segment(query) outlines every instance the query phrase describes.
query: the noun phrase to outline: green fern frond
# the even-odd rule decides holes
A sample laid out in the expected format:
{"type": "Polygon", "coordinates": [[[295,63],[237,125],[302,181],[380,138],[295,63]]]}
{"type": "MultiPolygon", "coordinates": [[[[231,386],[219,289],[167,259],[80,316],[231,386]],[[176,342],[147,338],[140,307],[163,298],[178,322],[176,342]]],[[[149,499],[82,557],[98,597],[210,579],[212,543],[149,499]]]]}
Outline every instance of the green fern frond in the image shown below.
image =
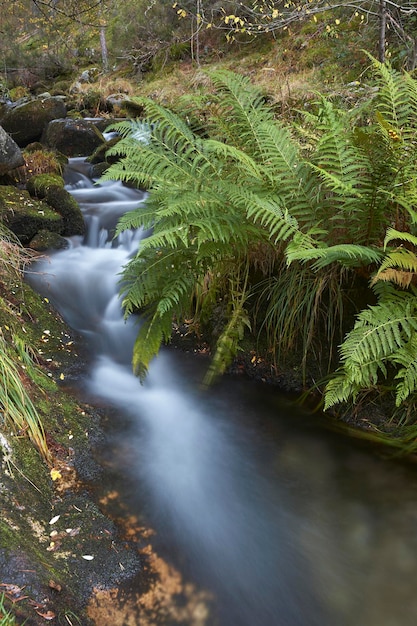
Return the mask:
{"type": "Polygon", "coordinates": [[[388,228],[386,234],[384,241],[384,249],[386,249],[389,243],[393,241],[398,240],[406,242],[411,244],[417,247],[417,237],[408,232],[400,231],[393,228],[388,228]]]}
{"type": "Polygon", "coordinates": [[[396,390],[398,404],[414,392],[415,384],[406,374],[404,370],[414,364],[414,353],[410,348],[417,340],[417,298],[415,292],[398,294],[392,290],[385,293],[386,298],[374,306],[370,306],[359,314],[353,330],[348,334],[340,349],[342,365],[342,369],[337,378],[330,382],[326,389],[325,402],[326,408],[340,402],[344,402],[350,397],[355,398],[359,392],[376,386],[380,376],[388,377],[388,365],[406,365],[397,375],[401,382],[396,390]]]}
{"type": "Polygon", "coordinates": [[[133,350],[132,364],[134,373],[143,381],[146,377],[151,360],[157,355],[162,344],[168,342],[171,336],[172,328],[172,317],[170,313],[166,313],[162,316],[156,314],[152,317],[144,321],[141,326],[136,339],[133,350]]]}
{"type": "Polygon", "coordinates": [[[410,272],[417,273],[417,256],[414,252],[404,248],[398,248],[398,249],[388,254],[382,263],[374,279],[378,281],[378,275],[387,269],[392,268],[398,268],[410,272]]]}
{"type": "Polygon", "coordinates": [[[298,230],[298,225],[296,219],[291,216],[285,206],[280,206],[281,200],[278,194],[272,197],[263,196],[243,187],[230,187],[228,191],[228,196],[233,204],[247,214],[247,217],[255,223],[259,223],[265,231],[265,236],[271,239],[275,244],[280,241],[285,241],[295,234],[298,230]]]}
{"type": "Polygon", "coordinates": [[[333,263],[339,263],[347,267],[356,267],[375,263],[381,260],[382,254],[379,250],[366,246],[350,244],[341,244],[333,246],[313,247],[302,247],[298,238],[287,246],[286,253],[287,263],[290,264],[296,261],[306,262],[315,261],[312,265],[313,270],[319,270],[333,263]]]}
{"type": "Polygon", "coordinates": [[[272,122],[274,117],[271,108],[266,104],[264,96],[260,89],[252,85],[249,78],[238,74],[226,71],[207,72],[216,89],[218,95],[216,99],[221,109],[221,113],[216,115],[214,127],[214,132],[218,139],[229,145],[233,145],[245,150],[256,157],[262,150],[257,132],[259,125],[264,122],[272,122]]]}
{"type": "Polygon", "coordinates": [[[417,388],[417,334],[414,334],[411,338],[395,355],[393,360],[396,365],[400,365],[404,366],[397,372],[395,379],[400,381],[396,386],[396,405],[397,407],[407,400],[410,396],[416,392],[417,388]]]}
{"type": "Polygon", "coordinates": [[[382,63],[368,54],[371,59],[375,74],[379,77],[378,85],[379,89],[375,103],[378,110],[386,121],[393,128],[397,129],[399,132],[410,123],[410,116],[416,112],[414,108],[415,99],[409,95],[415,94],[415,85],[409,80],[404,80],[404,74],[393,69],[388,62],[382,63]]]}
{"type": "Polygon", "coordinates": [[[249,317],[245,308],[245,304],[249,295],[248,288],[249,265],[244,271],[244,278],[242,282],[239,273],[230,279],[231,289],[231,295],[230,306],[232,310],[229,320],[223,329],[221,334],[216,344],[216,349],[208,370],[204,378],[204,384],[208,385],[212,384],[216,377],[224,373],[234,358],[239,348],[239,344],[244,334],[245,327],[251,328],[249,317]]]}

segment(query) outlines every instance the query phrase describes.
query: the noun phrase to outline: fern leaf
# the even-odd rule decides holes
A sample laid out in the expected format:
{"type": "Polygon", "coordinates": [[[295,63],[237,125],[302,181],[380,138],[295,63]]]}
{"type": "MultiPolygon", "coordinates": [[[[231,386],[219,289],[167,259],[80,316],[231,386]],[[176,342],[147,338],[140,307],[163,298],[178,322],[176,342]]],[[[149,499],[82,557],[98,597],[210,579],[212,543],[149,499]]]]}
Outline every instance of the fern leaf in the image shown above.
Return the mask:
{"type": "Polygon", "coordinates": [[[217,342],[215,353],[212,359],[208,370],[204,378],[204,384],[208,386],[212,384],[217,377],[225,372],[228,366],[230,365],[238,350],[239,342],[243,337],[245,327],[251,328],[247,313],[243,307],[243,300],[234,309],[231,318],[223,330],[217,342]]]}
{"type": "Polygon", "coordinates": [[[389,243],[390,243],[394,240],[398,240],[406,242],[411,244],[417,247],[417,237],[408,232],[399,231],[393,228],[388,228],[386,234],[384,241],[384,249],[386,249],[389,243]]]}
{"type": "Polygon", "coordinates": [[[163,316],[155,315],[151,318],[143,322],[141,326],[134,345],[132,363],[134,373],[143,381],[147,374],[150,362],[158,353],[162,343],[169,341],[172,330],[172,316],[166,312],[163,316]]]}
{"type": "Polygon", "coordinates": [[[414,391],[416,384],[406,371],[408,367],[414,368],[417,339],[417,302],[415,293],[397,294],[392,290],[385,293],[386,300],[381,300],[378,305],[369,307],[360,313],[353,329],[347,336],[341,347],[342,370],[326,389],[325,403],[327,408],[339,402],[345,402],[350,396],[354,399],[361,390],[372,388],[377,384],[380,376],[388,377],[388,364],[405,366],[397,374],[397,379],[401,380],[396,389],[396,400],[398,405],[414,391]]]}
{"type": "Polygon", "coordinates": [[[333,263],[339,263],[348,267],[356,267],[359,265],[366,265],[379,262],[382,256],[381,252],[375,249],[365,246],[350,244],[341,244],[333,246],[319,247],[301,247],[298,239],[287,246],[286,253],[287,263],[290,264],[296,260],[305,263],[311,261],[316,261],[312,265],[313,270],[319,270],[333,263]]]}
{"type": "Polygon", "coordinates": [[[409,398],[409,396],[415,393],[417,389],[417,335],[413,335],[409,342],[406,344],[398,351],[393,360],[398,365],[402,365],[403,366],[398,372],[395,377],[399,382],[396,387],[396,407],[400,406],[405,401],[409,398]]]}

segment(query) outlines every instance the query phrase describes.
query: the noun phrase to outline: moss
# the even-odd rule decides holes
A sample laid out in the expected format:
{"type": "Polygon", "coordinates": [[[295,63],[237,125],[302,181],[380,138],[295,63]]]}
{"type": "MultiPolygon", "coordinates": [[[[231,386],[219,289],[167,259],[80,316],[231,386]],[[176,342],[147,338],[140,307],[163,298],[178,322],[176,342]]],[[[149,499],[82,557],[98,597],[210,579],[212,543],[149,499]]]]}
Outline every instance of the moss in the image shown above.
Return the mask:
{"type": "Polygon", "coordinates": [[[45,198],[48,192],[51,187],[57,187],[64,188],[64,181],[62,177],[57,174],[49,173],[47,174],[39,174],[31,177],[27,182],[27,189],[31,196],[41,199],[45,198]]]}
{"type": "Polygon", "coordinates": [[[35,236],[29,243],[30,248],[39,252],[44,252],[50,250],[60,250],[68,248],[69,244],[68,240],[59,234],[51,232],[47,230],[40,230],[35,236]]]}
{"type": "Polygon", "coordinates": [[[39,230],[46,230],[61,233],[63,228],[63,221],[61,216],[44,202],[33,199],[26,190],[20,190],[15,187],[8,185],[0,186],[0,219],[19,239],[26,246],[39,230]]]}
{"type": "Polygon", "coordinates": [[[46,198],[47,203],[59,213],[63,219],[63,226],[62,235],[64,236],[83,235],[85,231],[85,224],[83,215],[77,202],[69,192],[61,186],[57,185],[52,185],[47,189],[46,198]]]}

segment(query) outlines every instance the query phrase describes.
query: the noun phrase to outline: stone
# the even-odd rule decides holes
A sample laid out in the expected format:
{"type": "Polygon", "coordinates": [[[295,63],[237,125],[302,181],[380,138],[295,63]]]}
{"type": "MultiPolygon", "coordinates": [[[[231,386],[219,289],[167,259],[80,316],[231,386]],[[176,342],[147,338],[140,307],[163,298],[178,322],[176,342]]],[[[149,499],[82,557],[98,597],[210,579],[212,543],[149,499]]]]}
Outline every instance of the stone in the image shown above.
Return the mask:
{"type": "Polygon", "coordinates": [[[56,149],[68,157],[86,156],[92,154],[97,147],[105,143],[104,137],[93,121],[84,119],[76,119],[67,118],[63,119],[55,119],[48,124],[42,140],[44,144],[51,148],[56,149]]]}
{"type": "Polygon", "coordinates": [[[47,204],[45,202],[33,199],[27,191],[18,189],[12,186],[4,185],[0,187],[0,221],[4,223],[18,238],[23,245],[27,245],[40,230],[47,230],[61,234],[63,230],[63,218],[47,204]]]}
{"type": "Polygon", "coordinates": [[[21,150],[14,140],[8,135],[4,129],[0,126],[0,175],[3,175],[18,167],[23,166],[25,163],[21,150]]]}
{"type": "Polygon", "coordinates": [[[77,202],[69,192],[61,186],[58,185],[49,187],[46,194],[46,202],[62,216],[63,222],[63,226],[62,235],[69,237],[75,235],[84,235],[85,231],[85,222],[80,208],[77,202]]]}
{"type": "Polygon", "coordinates": [[[50,121],[57,118],[61,118],[66,116],[66,106],[62,100],[54,97],[35,99],[16,106],[11,104],[0,111],[0,123],[4,129],[14,140],[21,148],[32,142],[40,139],[45,128],[50,121]]]}
{"type": "Polygon", "coordinates": [[[40,230],[35,236],[29,243],[30,248],[39,252],[44,252],[48,250],[60,250],[65,249],[69,247],[69,242],[64,237],[57,233],[46,230],[40,230]]]}

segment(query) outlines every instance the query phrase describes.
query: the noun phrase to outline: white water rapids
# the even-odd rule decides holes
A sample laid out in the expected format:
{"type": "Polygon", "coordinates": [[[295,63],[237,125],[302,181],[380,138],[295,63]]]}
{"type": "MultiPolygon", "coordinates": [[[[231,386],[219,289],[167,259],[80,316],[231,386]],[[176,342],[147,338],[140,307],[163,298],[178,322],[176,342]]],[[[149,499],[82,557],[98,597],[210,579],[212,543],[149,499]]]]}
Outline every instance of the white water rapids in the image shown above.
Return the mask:
{"type": "Polygon", "coordinates": [[[114,472],[124,476],[125,498],[132,511],[140,510],[155,530],[168,555],[185,576],[214,595],[214,608],[203,624],[213,626],[414,626],[417,622],[417,479],[413,471],[393,463],[383,462],[366,451],[356,450],[338,438],[310,427],[311,419],[296,412],[277,392],[242,379],[225,378],[209,393],[199,390],[201,363],[197,358],[164,350],[151,366],[149,378],[142,387],[130,371],[131,348],[137,331],[137,320],[124,321],[117,292],[120,271],[140,244],[140,233],[126,232],[116,243],[111,237],[118,217],[144,200],[144,194],[114,182],[96,187],[86,174],[88,167],[82,159],[72,159],[67,175],[67,187],[81,205],[89,229],[85,239],[73,237],[69,249],[51,254],[28,280],[57,307],[69,324],[85,337],[93,359],[85,384],[86,394],[110,405],[119,421],[110,429],[108,450],[114,472]]]}

